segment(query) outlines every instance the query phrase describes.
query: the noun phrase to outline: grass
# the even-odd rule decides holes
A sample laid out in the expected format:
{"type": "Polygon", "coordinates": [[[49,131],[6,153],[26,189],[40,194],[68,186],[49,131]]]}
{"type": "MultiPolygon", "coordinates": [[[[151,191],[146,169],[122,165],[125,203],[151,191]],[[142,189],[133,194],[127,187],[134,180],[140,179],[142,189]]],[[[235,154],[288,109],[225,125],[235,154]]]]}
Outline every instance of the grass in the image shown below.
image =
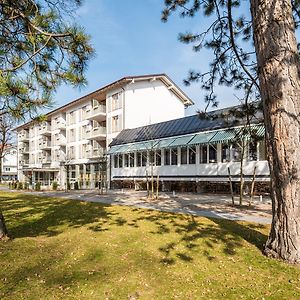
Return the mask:
{"type": "Polygon", "coordinates": [[[0,243],[0,299],[148,299],[300,299],[300,268],[266,258],[261,253],[269,228],[263,225],[197,217],[179,214],[162,213],[156,211],[51,198],[44,198],[27,194],[7,193],[1,192],[0,205],[5,215],[10,232],[15,238],[11,241],[0,243]]]}

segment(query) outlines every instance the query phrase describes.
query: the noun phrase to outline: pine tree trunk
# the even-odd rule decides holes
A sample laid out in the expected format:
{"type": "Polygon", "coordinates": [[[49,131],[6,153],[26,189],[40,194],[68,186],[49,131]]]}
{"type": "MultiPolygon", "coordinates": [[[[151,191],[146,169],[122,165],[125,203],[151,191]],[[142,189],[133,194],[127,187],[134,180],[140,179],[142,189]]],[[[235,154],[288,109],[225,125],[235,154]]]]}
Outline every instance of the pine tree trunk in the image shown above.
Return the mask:
{"type": "Polygon", "coordinates": [[[251,0],[251,10],[253,23],[254,39],[258,64],[258,73],[261,92],[261,97],[263,102],[266,131],[266,139],[271,177],[271,193],[273,214],[271,231],[265,247],[265,253],[269,256],[283,259],[292,263],[300,263],[300,157],[299,153],[300,145],[300,83],[299,76],[300,68],[295,33],[294,23],[292,15],[291,1],[251,0]]]}
{"type": "Polygon", "coordinates": [[[0,212],[0,240],[8,236],[8,232],[6,226],[4,217],[1,211],[0,212]]]}

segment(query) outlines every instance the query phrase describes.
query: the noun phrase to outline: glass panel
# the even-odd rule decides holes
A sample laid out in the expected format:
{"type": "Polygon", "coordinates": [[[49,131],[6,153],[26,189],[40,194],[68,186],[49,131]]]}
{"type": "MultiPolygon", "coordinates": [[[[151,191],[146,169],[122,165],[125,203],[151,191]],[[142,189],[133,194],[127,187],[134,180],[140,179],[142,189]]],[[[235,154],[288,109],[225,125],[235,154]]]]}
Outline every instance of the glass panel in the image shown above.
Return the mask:
{"type": "Polygon", "coordinates": [[[187,164],[187,147],[182,147],[181,150],[181,163],[182,165],[187,164]]]}
{"type": "Polygon", "coordinates": [[[129,153],[129,165],[130,167],[134,167],[134,153],[129,153]]]}
{"type": "Polygon", "coordinates": [[[234,161],[240,161],[241,155],[241,148],[236,144],[232,144],[231,149],[231,160],[234,161]]]}
{"type": "Polygon", "coordinates": [[[256,161],[257,159],[257,142],[253,141],[248,144],[248,157],[249,161],[256,161]]]}
{"type": "Polygon", "coordinates": [[[170,149],[165,149],[165,151],[164,155],[165,153],[164,158],[164,165],[170,165],[170,149]]]}
{"type": "Polygon", "coordinates": [[[121,168],[123,167],[123,154],[119,154],[118,157],[118,162],[119,160],[118,164],[118,167],[121,168]]]}
{"type": "Polygon", "coordinates": [[[177,148],[173,148],[175,149],[171,149],[171,164],[173,165],[177,165],[178,163],[178,153],[177,148]]]}
{"type": "Polygon", "coordinates": [[[209,145],[209,163],[213,163],[217,162],[217,151],[215,147],[211,145],[209,145]]]}
{"type": "Polygon", "coordinates": [[[129,154],[124,154],[124,167],[128,167],[129,165],[129,154]]]}
{"type": "Polygon", "coordinates": [[[196,164],[196,148],[194,145],[193,147],[189,147],[189,164],[196,164]]]}
{"type": "Polygon", "coordinates": [[[205,146],[201,146],[200,149],[200,154],[201,152],[200,159],[200,163],[207,163],[207,145],[203,145],[205,146]]]}
{"type": "Polygon", "coordinates": [[[222,162],[229,162],[230,160],[230,152],[229,145],[227,144],[222,144],[222,162]]]}
{"type": "Polygon", "coordinates": [[[155,153],[155,164],[156,166],[160,166],[161,164],[161,150],[157,150],[155,153]]]}

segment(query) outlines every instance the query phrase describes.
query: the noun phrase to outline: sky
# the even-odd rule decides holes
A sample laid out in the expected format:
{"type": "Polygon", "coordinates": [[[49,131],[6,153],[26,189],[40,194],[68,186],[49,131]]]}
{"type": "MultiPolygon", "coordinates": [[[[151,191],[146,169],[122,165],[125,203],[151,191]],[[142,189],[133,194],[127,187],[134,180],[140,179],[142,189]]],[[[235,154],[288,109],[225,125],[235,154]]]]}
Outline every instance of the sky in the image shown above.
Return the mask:
{"type": "MultiPolygon", "coordinates": [[[[193,18],[180,18],[177,14],[172,15],[167,23],[161,22],[161,12],[164,7],[163,0],[85,0],[82,6],[76,12],[75,21],[84,27],[86,31],[91,37],[91,41],[96,52],[95,58],[90,61],[86,74],[88,83],[85,87],[80,89],[67,86],[60,87],[54,98],[54,108],[76,99],[105,85],[126,76],[160,73],[166,73],[196,104],[186,110],[186,115],[191,115],[204,108],[204,93],[196,82],[187,88],[182,82],[187,76],[189,70],[199,70],[204,71],[208,69],[211,53],[207,50],[195,53],[190,45],[183,44],[178,41],[178,33],[188,31],[199,32],[208,20],[199,14],[193,18]]],[[[235,105],[238,101],[234,90],[224,87],[217,87],[217,93],[220,108],[235,105]]]]}

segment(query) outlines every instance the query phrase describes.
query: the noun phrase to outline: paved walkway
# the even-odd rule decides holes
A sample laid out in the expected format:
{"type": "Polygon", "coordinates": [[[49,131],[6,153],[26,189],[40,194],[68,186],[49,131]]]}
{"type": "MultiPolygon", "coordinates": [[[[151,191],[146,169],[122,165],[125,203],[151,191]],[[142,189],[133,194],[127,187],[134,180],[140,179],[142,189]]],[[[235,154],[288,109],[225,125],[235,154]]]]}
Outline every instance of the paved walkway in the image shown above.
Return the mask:
{"type": "MultiPolygon", "coordinates": [[[[175,195],[166,193],[160,193],[160,200],[153,200],[147,199],[145,191],[110,191],[105,195],[100,195],[95,191],[73,191],[69,192],[59,191],[50,191],[46,192],[29,192],[32,194],[51,197],[59,197],[83,201],[96,202],[113,205],[117,205],[132,206],[140,208],[152,209],[162,211],[189,214],[200,216],[211,217],[233,220],[239,220],[264,224],[271,224],[271,203],[268,197],[263,198],[255,197],[251,207],[247,206],[248,201],[245,201],[245,206],[241,207],[231,205],[231,195],[205,194],[179,193],[175,195]]],[[[239,201],[236,196],[236,203],[239,201]]]]}

